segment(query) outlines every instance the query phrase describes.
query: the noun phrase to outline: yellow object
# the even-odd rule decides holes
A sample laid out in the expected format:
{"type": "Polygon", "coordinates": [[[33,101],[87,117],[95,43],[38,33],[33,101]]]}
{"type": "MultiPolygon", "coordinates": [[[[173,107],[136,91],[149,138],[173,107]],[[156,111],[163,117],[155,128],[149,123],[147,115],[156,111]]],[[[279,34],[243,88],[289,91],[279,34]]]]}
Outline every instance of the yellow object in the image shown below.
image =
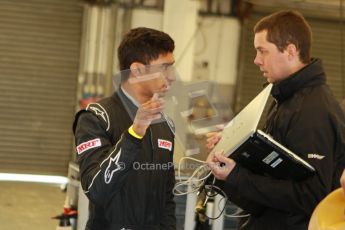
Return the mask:
{"type": "Polygon", "coordinates": [[[308,230],[345,230],[345,217],[344,213],[345,209],[345,195],[341,187],[335,190],[322,200],[315,209],[310,220],[308,230]]]}
{"type": "Polygon", "coordinates": [[[134,137],[138,139],[142,139],[144,137],[142,136],[141,136],[136,133],[135,132],[133,129],[133,125],[129,127],[131,128],[128,129],[129,134],[130,134],[134,137]]]}

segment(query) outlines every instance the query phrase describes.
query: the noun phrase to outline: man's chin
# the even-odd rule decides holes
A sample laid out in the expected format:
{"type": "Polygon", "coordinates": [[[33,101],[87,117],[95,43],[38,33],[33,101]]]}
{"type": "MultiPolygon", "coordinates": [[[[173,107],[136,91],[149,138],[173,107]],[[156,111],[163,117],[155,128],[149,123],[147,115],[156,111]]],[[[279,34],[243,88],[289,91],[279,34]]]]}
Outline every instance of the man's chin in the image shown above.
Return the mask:
{"type": "Polygon", "coordinates": [[[163,90],[165,91],[162,90],[157,92],[156,92],[159,96],[160,98],[165,96],[167,92],[167,90],[163,90]]]}
{"type": "Polygon", "coordinates": [[[275,81],[273,79],[268,76],[264,74],[264,77],[268,83],[272,83],[275,81]]]}

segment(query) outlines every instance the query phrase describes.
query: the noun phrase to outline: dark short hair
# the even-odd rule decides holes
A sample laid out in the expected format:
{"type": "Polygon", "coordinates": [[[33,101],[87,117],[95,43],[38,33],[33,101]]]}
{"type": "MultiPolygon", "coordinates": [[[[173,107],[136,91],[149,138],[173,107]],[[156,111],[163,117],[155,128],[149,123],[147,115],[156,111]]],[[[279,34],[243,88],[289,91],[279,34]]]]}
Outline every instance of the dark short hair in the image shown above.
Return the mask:
{"type": "Polygon", "coordinates": [[[267,41],[268,41],[276,45],[279,51],[283,52],[289,44],[294,44],[300,52],[300,60],[306,64],[310,62],[310,54],[311,50],[312,34],[310,26],[303,16],[298,11],[290,10],[282,10],[265,17],[258,21],[254,27],[254,33],[260,32],[267,29],[267,41]]]}
{"type": "Polygon", "coordinates": [[[167,34],[161,31],[149,28],[141,27],[136,28],[132,29],[127,33],[126,33],[122,41],[117,50],[118,54],[118,58],[120,67],[120,70],[124,70],[129,69],[131,64],[134,62],[138,62],[142,63],[146,65],[150,63],[150,61],[154,60],[158,58],[160,54],[165,54],[171,52],[173,52],[175,47],[173,39],[167,34]]]}

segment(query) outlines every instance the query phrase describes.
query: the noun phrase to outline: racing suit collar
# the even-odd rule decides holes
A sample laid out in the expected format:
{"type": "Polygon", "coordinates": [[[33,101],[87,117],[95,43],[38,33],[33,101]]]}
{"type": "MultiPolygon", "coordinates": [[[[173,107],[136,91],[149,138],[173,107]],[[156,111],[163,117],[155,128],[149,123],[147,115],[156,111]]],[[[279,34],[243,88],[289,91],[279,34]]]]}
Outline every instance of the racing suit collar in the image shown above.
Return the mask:
{"type": "Polygon", "coordinates": [[[138,105],[139,105],[137,101],[132,97],[121,87],[120,86],[119,90],[114,93],[114,95],[117,94],[127,112],[130,116],[132,120],[134,120],[136,113],[138,109],[138,105]]]}
{"type": "Polygon", "coordinates": [[[277,101],[279,104],[293,95],[293,94],[301,88],[324,84],[326,81],[326,77],[323,69],[322,64],[320,59],[312,59],[311,63],[307,65],[303,68],[297,72],[291,75],[287,78],[279,83],[275,83],[272,89],[271,94],[277,101]]]}
{"type": "Polygon", "coordinates": [[[120,94],[122,92],[137,108],[139,107],[139,103],[131,96],[130,96],[126,90],[121,86],[120,90],[120,94]]]}

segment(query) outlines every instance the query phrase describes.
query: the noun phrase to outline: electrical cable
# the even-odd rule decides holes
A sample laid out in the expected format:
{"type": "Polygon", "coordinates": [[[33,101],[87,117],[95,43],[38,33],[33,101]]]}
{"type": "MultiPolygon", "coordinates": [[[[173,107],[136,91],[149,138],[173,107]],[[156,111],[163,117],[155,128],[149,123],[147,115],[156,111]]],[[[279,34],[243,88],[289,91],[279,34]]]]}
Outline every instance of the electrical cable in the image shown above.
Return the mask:
{"type": "Polygon", "coordinates": [[[180,159],[178,167],[178,174],[179,182],[176,183],[173,189],[173,194],[177,196],[185,195],[199,191],[199,190],[202,185],[211,174],[212,174],[207,165],[205,161],[200,160],[190,157],[184,157],[180,159]],[[193,173],[187,180],[183,181],[182,182],[181,175],[181,165],[184,160],[190,160],[202,163],[193,173]],[[180,186],[181,188],[183,186],[187,186],[187,191],[184,191],[180,190],[180,186]],[[200,178],[196,178],[197,174],[203,170],[204,170],[199,177],[200,178]],[[193,188],[189,191],[188,192],[188,187],[193,188]]]}
{"type": "Polygon", "coordinates": [[[179,182],[176,183],[173,189],[173,195],[179,196],[186,195],[192,193],[198,193],[198,196],[204,188],[205,192],[205,200],[202,201],[201,207],[205,207],[209,199],[209,198],[213,198],[218,195],[222,196],[217,205],[220,213],[215,217],[208,216],[200,210],[205,210],[200,207],[198,213],[202,214],[207,218],[211,220],[217,220],[222,214],[226,217],[233,218],[240,218],[249,217],[251,214],[236,215],[243,210],[238,210],[233,214],[226,214],[226,205],[229,201],[228,197],[222,189],[215,185],[215,177],[211,184],[206,185],[206,180],[210,177],[212,173],[205,161],[199,160],[195,158],[189,157],[182,157],[179,162],[178,167],[178,174],[179,182]],[[182,164],[185,160],[189,160],[201,163],[201,165],[195,169],[191,176],[184,181],[182,181],[181,176],[181,168],[182,164]],[[220,209],[220,203],[224,198],[225,200],[224,206],[220,209]],[[187,186],[187,191],[183,191],[179,188],[183,186],[187,186]]]}
{"type": "Polygon", "coordinates": [[[243,210],[239,209],[233,214],[226,214],[226,205],[229,201],[229,199],[225,192],[220,188],[218,186],[214,185],[215,179],[211,185],[205,185],[205,189],[209,189],[214,191],[214,189],[219,190],[215,194],[211,196],[206,193],[206,196],[210,197],[214,197],[218,195],[221,195],[222,197],[219,201],[217,205],[220,212],[218,216],[216,217],[210,217],[206,215],[205,216],[210,219],[213,220],[218,219],[222,214],[227,217],[232,218],[240,218],[249,217],[250,215],[251,214],[246,214],[236,215],[243,210]],[[221,199],[225,199],[224,207],[220,208],[220,202],[223,200],[221,199]]]}

